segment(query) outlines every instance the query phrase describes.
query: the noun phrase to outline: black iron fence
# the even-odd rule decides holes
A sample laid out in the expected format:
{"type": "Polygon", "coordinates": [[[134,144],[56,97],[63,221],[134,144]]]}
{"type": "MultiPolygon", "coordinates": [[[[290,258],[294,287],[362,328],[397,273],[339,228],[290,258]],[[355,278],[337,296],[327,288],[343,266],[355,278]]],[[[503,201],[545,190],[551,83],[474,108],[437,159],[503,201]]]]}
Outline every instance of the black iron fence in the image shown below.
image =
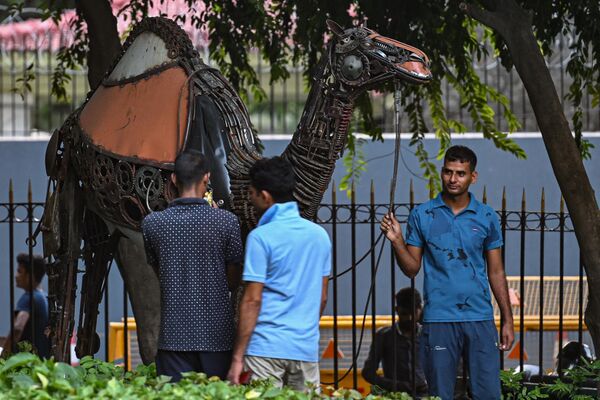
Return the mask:
{"type": "MultiPolygon", "coordinates": [[[[560,200],[558,211],[548,212],[543,193],[540,202],[530,211],[523,193],[521,210],[507,210],[505,194],[500,201],[498,212],[505,244],[502,253],[507,270],[516,330],[516,344],[512,351],[501,356],[502,368],[514,367],[523,370],[528,363],[537,368],[537,374],[563,374],[561,364],[556,364],[557,351],[569,340],[591,344],[583,319],[588,289],[570,218],[560,200]]],[[[396,323],[394,295],[401,286],[420,287],[422,280],[420,276],[412,281],[402,275],[396,265],[391,250],[379,231],[380,220],[388,210],[388,205],[375,203],[375,190],[371,185],[370,202],[357,205],[353,191],[350,203],[338,204],[335,189],[331,193],[331,202],[320,207],[316,220],[329,231],[334,249],[329,304],[321,324],[321,372],[328,373],[334,386],[365,388],[359,373],[377,327],[396,323]],[[327,356],[326,348],[333,345],[333,356],[327,356]]],[[[33,202],[30,188],[27,202],[15,202],[11,184],[8,203],[0,203],[1,291],[0,304],[4,310],[1,314],[0,325],[12,332],[15,301],[14,275],[16,252],[41,253],[41,241],[29,240],[43,212],[43,203],[33,202]]],[[[110,320],[129,315],[127,289],[118,277],[107,282],[100,317],[104,321],[97,326],[104,326],[103,355],[107,360],[111,359],[109,351],[116,346],[115,338],[108,338],[110,320]]],[[[124,317],[121,336],[124,367],[129,368],[139,361],[133,341],[136,335],[124,317]]],[[[394,205],[394,211],[403,225],[416,203],[411,189],[408,202],[394,205]]],[[[496,318],[499,323],[499,310],[494,306],[496,318]]],[[[484,188],[483,201],[487,201],[484,188]]]]}
{"type": "MultiPolygon", "coordinates": [[[[557,212],[548,212],[545,197],[542,189],[540,203],[531,211],[522,192],[521,210],[507,210],[505,193],[500,201],[501,207],[497,211],[505,243],[502,254],[506,267],[515,325],[515,345],[511,351],[501,354],[501,367],[533,372],[534,374],[563,376],[563,371],[558,350],[571,340],[581,343],[591,343],[583,318],[588,289],[570,218],[561,198],[557,212]]],[[[321,205],[317,220],[330,231],[335,251],[332,275],[332,337],[335,349],[341,348],[343,353],[352,354],[345,359],[321,360],[321,368],[332,367],[334,383],[349,377],[344,383],[355,388],[360,387],[360,372],[372,338],[381,319],[392,325],[395,321],[395,302],[393,294],[402,286],[420,287],[421,279],[410,280],[402,275],[395,262],[391,249],[387,249],[379,231],[379,222],[390,206],[375,203],[375,189],[371,187],[370,204],[337,204],[335,191],[331,193],[332,203],[321,205]],[[341,338],[339,324],[348,325],[342,314],[350,314],[350,333],[341,338]],[[349,309],[340,305],[340,298],[351,298],[349,309]],[[380,315],[382,309],[387,311],[387,316],[380,315]],[[365,324],[369,327],[370,332],[365,332],[365,324]],[[387,251],[388,257],[382,257],[387,251]]],[[[394,213],[404,226],[411,210],[416,204],[411,190],[409,203],[395,204],[394,213]]],[[[494,302],[495,322],[500,325],[500,311],[494,302]]],[[[482,202],[487,202],[485,188],[482,202]]],[[[322,339],[322,347],[328,342],[322,339]]],[[[322,335],[329,333],[322,329],[322,335]]]]}
{"type": "MultiPolygon", "coordinates": [[[[49,132],[61,125],[68,114],[83,102],[88,92],[87,71],[84,66],[66,71],[71,78],[66,84],[67,99],[59,101],[51,95],[53,70],[57,63],[56,52],[45,50],[50,46],[35,48],[30,45],[31,38],[0,40],[0,136],[26,136],[49,132]],[[22,90],[27,82],[30,90],[22,90]]],[[[258,101],[251,97],[247,104],[253,124],[260,134],[275,133],[293,133],[302,113],[307,94],[302,67],[289,65],[290,78],[286,81],[270,84],[270,67],[256,54],[252,54],[251,61],[267,96],[266,100],[258,101]]],[[[522,125],[521,132],[533,132],[539,130],[525,90],[515,71],[507,72],[496,58],[485,56],[474,66],[482,81],[507,97],[511,108],[522,125]]],[[[561,36],[554,46],[552,56],[547,58],[547,63],[561,99],[564,99],[572,81],[566,73],[566,66],[570,58],[569,47],[573,39],[569,36],[561,36]]],[[[445,80],[442,85],[443,96],[447,115],[465,125],[468,131],[473,131],[470,114],[462,108],[459,94],[445,80]]],[[[375,121],[386,132],[394,132],[393,96],[374,92],[372,98],[375,121]]],[[[584,131],[600,131],[600,110],[592,104],[590,96],[585,94],[582,103],[584,131]]],[[[36,39],[40,43],[59,43],[54,48],[66,45],[73,36],[69,31],[36,39]]],[[[500,130],[508,130],[507,125],[502,116],[502,108],[499,103],[493,105],[500,130]]],[[[569,120],[575,113],[568,101],[563,101],[564,110],[569,120]]],[[[410,131],[408,118],[400,118],[401,129],[404,133],[410,131]]],[[[199,48],[200,55],[210,64],[206,48],[199,48]]],[[[428,125],[432,130],[432,125],[427,117],[428,125]]]]}

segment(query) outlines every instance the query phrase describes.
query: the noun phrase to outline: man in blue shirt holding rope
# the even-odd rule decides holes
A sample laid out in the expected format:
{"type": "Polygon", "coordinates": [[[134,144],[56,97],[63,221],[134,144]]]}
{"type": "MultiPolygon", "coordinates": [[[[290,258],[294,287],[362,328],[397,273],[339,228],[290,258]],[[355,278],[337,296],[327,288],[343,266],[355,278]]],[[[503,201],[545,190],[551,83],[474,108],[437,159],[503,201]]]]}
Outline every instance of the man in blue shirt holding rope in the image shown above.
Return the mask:
{"type": "Polygon", "coordinates": [[[423,327],[420,345],[421,364],[425,372],[431,395],[447,400],[453,398],[458,362],[464,354],[468,367],[470,388],[474,399],[500,399],[501,393],[499,374],[499,349],[505,351],[510,349],[514,340],[514,327],[501,251],[503,240],[497,216],[493,209],[475,199],[468,189],[477,179],[476,165],[477,161],[475,153],[465,146],[452,146],[446,152],[441,173],[443,191],[437,197],[416,207],[410,214],[404,240],[399,222],[392,213],[385,216],[380,227],[392,244],[397,262],[404,273],[411,278],[417,275],[423,262],[424,276],[424,306],[423,327]],[[490,286],[499,306],[503,321],[499,343],[495,325],[490,293],[490,286]]]}

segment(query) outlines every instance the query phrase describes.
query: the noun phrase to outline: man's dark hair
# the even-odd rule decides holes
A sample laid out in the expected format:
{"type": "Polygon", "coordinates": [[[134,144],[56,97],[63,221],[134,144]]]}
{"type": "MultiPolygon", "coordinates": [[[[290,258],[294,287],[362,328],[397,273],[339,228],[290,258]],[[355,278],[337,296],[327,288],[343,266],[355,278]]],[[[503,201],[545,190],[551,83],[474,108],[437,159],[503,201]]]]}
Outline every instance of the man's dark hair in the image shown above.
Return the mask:
{"type": "Polygon", "coordinates": [[[465,146],[456,145],[447,149],[444,157],[444,161],[455,162],[457,161],[462,163],[469,162],[471,171],[475,170],[477,162],[477,158],[475,153],[469,148],[465,146]]]}
{"type": "Polygon", "coordinates": [[[294,172],[291,164],[282,157],[276,156],[276,157],[260,159],[250,168],[250,178],[251,184],[256,190],[260,191],[264,190],[270,193],[276,203],[281,203],[295,200],[293,194],[296,183],[294,172]]]}
{"type": "Polygon", "coordinates": [[[404,314],[411,314],[413,307],[413,302],[414,300],[417,309],[422,307],[422,302],[421,295],[417,289],[413,289],[409,286],[398,291],[396,295],[396,305],[399,310],[399,313],[404,314]]]}
{"type": "Polygon", "coordinates": [[[175,161],[174,171],[178,186],[183,188],[187,188],[200,181],[209,170],[208,163],[206,159],[202,153],[196,150],[186,150],[178,155],[175,161]]]}
{"type": "Polygon", "coordinates": [[[30,276],[33,276],[35,283],[39,284],[42,280],[46,272],[46,265],[44,260],[41,256],[37,255],[33,255],[33,275],[31,272],[31,260],[28,254],[22,253],[17,255],[17,263],[24,268],[30,276]]]}

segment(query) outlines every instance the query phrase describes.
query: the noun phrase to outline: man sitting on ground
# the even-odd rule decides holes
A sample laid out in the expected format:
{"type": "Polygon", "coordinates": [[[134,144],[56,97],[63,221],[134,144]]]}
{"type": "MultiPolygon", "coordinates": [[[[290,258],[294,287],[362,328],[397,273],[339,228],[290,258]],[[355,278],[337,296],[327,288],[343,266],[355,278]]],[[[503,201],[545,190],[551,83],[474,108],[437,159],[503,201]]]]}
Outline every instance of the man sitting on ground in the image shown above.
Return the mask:
{"type": "Polygon", "coordinates": [[[34,256],[32,261],[28,254],[19,254],[17,257],[18,266],[15,281],[17,287],[26,291],[18,301],[15,310],[13,330],[7,337],[2,347],[6,353],[11,353],[14,349],[14,343],[25,342],[29,342],[33,346],[33,350],[42,358],[46,358],[50,357],[50,342],[45,332],[49,322],[49,314],[47,298],[46,294],[41,286],[41,282],[45,274],[45,262],[41,256],[34,256]],[[32,334],[32,320],[33,322],[33,337],[32,334]],[[33,314],[32,312],[32,301],[33,303],[33,314]]]}
{"type": "MultiPolygon", "coordinates": [[[[412,393],[412,370],[413,366],[412,349],[412,327],[413,301],[414,299],[416,321],[420,320],[422,312],[421,295],[415,288],[414,292],[409,286],[400,290],[396,295],[396,311],[398,315],[398,320],[394,327],[384,327],[377,331],[371,345],[368,357],[365,362],[362,372],[363,377],[371,384],[391,392],[396,391],[412,393]],[[383,366],[383,377],[376,374],[381,362],[383,366]],[[395,349],[394,346],[394,335],[395,337],[395,349]]],[[[415,368],[416,395],[421,396],[427,396],[427,386],[425,377],[417,356],[414,361],[415,368]]],[[[420,325],[417,321],[415,351],[418,351],[418,336],[420,325]]]]}

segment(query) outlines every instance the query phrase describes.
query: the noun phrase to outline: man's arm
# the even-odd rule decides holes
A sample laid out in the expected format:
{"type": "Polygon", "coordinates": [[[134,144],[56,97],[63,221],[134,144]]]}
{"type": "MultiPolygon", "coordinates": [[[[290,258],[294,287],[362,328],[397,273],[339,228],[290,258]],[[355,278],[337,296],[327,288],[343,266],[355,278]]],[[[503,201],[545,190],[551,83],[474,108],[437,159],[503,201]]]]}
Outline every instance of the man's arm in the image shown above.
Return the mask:
{"type": "Polygon", "coordinates": [[[226,379],[233,384],[240,384],[239,379],[243,369],[243,358],[251,336],[254,330],[261,307],[262,301],[262,295],[264,284],[257,282],[247,282],[245,287],[244,292],[240,306],[240,316],[237,333],[236,340],[232,357],[232,363],[226,379]]]}
{"type": "MultiPolygon", "coordinates": [[[[29,319],[30,314],[26,311],[19,311],[15,318],[12,339],[14,339],[14,343],[18,343],[21,337],[27,323],[29,319]]],[[[11,336],[10,331],[3,345],[4,351],[8,354],[12,353],[12,349],[13,343],[11,340],[11,336]]]]}
{"type": "Polygon", "coordinates": [[[323,277],[322,286],[322,291],[320,309],[320,314],[318,315],[322,316],[325,309],[327,303],[328,287],[329,278],[330,277],[327,276],[323,277]]]}
{"type": "MultiPolygon", "coordinates": [[[[383,358],[383,354],[386,350],[384,347],[384,339],[381,332],[377,332],[369,349],[369,353],[361,372],[365,380],[373,385],[375,385],[387,391],[401,390],[405,385],[400,381],[396,381],[395,388],[393,380],[377,374],[377,371],[383,358]]],[[[392,349],[387,349],[387,351],[392,351],[392,349]]],[[[409,389],[402,391],[411,391],[409,389]]]]}
{"type": "Polygon", "coordinates": [[[227,223],[227,230],[224,239],[225,241],[224,256],[226,263],[226,271],[229,290],[233,293],[238,288],[241,283],[242,267],[244,256],[244,251],[242,243],[240,226],[236,217],[231,213],[227,223]]]}
{"type": "Polygon", "coordinates": [[[503,323],[501,329],[501,341],[500,350],[507,351],[512,347],[514,339],[514,331],[512,311],[509,298],[508,287],[503,264],[501,252],[501,248],[495,248],[497,249],[487,250],[486,254],[488,273],[488,278],[491,288],[500,310],[503,323]]]}
{"type": "Polygon", "coordinates": [[[372,341],[367,358],[361,372],[365,380],[373,385],[379,386],[386,390],[390,390],[385,383],[386,383],[377,373],[382,357],[382,338],[380,338],[380,332],[377,332],[372,341]]]}
{"type": "Polygon", "coordinates": [[[410,278],[416,277],[421,267],[422,254],[423,250],[421,247],[406,245],[404,238],[402,234],[400,224],[392,213],[388,213],[383,219],[381,225],[381,231],[385,234],[387,239],[391,242],[396,260],[403,273],[410,278]]]}
{"type": "Polygon", "coordinates": [[[232,293],[238,288],[241,282],[242,267],[240,263],[228,263],[226,267],[226,272],[229,291],[232,293]]]}
{"type": "Polygon", "coordinates": [[[159,265],[158,260],[147,231],[146,219],[144,219],[142,223],[142,234],[144,245],[146,257],[146,262],[151,266],[157,277],[159,277],[159,265]]]}

